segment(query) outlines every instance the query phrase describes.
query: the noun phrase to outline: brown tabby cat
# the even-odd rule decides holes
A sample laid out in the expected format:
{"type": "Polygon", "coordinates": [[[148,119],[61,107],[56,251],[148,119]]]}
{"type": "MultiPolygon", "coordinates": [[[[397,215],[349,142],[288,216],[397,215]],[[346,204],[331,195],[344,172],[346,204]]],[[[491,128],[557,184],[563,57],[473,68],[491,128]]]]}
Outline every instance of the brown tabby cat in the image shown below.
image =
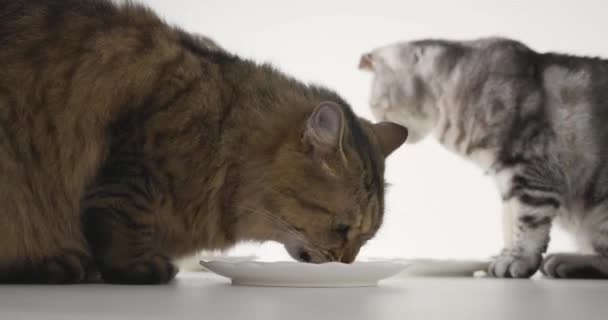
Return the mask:
{"type": "Polygon", "coordinates": [[[204,45],[204,40],[169,26],[144,7],[128,4],[119,7],[106,0],[0,0],[0,235],[0,282],[73,283],[83,281],[100,273],[108,283],[161,283],[169,281],[177,272],[169,260],[202,249],[223,249],[243,240],[274,240],[283,243],[294,258],[309,262],[339,261],[351,263],[364,243],[373,236],[383,220],[384,158],[404,141],[408,131],[394,124],[371,124],[356,117],[342,98],[327,89],[304,85],[266,65],[259,65],[204,45]]]}

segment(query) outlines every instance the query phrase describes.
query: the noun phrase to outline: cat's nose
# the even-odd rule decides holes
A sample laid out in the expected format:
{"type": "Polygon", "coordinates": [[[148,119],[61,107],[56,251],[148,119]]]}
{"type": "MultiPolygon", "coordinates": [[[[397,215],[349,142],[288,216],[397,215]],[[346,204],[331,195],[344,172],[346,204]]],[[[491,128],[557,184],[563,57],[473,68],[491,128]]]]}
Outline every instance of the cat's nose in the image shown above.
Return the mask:
{"type": "Polygon", "coordinates": [[[344,263],[349,264],[354,262],[356,258],[356,254],[355,256],[351,255],[343,255],[341,259],[340,258],[340,262],[344,263]]]}
{"type": "Polygon", "coordinates": [[[298,257],[302,262],[311,262],[312,259],[310,254],[306,251],[303,250],[299,252],[298,257]]]}
{"type": "Polygon", "coordinates": [[[359,252],[360,248],[357,246],[352,246],[350,247],[344,248],[342,252],[340,252],[339,259],[340,262],[349,264],[354,262],[359,252]]]}

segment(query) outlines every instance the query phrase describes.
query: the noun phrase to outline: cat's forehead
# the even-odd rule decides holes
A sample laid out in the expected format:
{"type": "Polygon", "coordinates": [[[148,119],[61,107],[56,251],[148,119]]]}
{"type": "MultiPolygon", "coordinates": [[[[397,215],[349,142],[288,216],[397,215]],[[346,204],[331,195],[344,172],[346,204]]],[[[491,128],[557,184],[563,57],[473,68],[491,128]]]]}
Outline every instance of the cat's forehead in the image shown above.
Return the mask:
{"type": "Polygon", "coordinates": [[[404,56],[408,56],[406,55],[413,50],[413,46],[407,42],[403,42],[380,47],[372,51],[373,60],[380,63],[380,67],[385,67],[389,69],[394,70],[399,69],[404,66],[405,62],[404,56]]]}
{"type": "Polygon", "coordinates": [[[404,42],[392,44],[375,49],[372,53],[373,56],[380,65],[391,70],[398,70],[406,67],[410,67],[417,62],[417,58],[424,57],[427,62],[439,57],[444,51],[445,46],[441,41],[431,40],[417,40],[419,41],[404,42]]]}

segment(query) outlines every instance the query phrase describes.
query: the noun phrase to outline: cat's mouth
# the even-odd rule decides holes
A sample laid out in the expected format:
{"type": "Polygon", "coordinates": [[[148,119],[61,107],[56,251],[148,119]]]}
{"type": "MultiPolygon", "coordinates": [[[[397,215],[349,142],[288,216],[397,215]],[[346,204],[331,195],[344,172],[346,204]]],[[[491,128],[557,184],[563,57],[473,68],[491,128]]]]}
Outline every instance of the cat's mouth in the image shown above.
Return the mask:
{"type": "Polygon", "coordinates": [[[307,236],[304,229],[290,225],[283,221],[280,226],[285,228],[284,232],[280,232],[278,237],[274,240],[283,244],[289,255],[295,260],[300,262],[317,264],[322,263],[336,261],[341,261],[341,255],[339,256],[331,250],[327,250],[317,245],[314,245],[310,239],[307,236]]]}
{"type": "Polygon", "coordinates": [[[329,262],[353,263],[359,251],[359,248],[352,248],[348,247],[344,248],[338,248],[331,250],[318,249],[314,248],[309,248],[302,246],[291,246],[285,245],[285,248],[293,259],[300,262],[317,264],[329,262]]]}
{"type": "Polygon", "coordinates": [[[321,263],[335,261],[337,260],[335,258],[328,254],[324,254],[321,250],[310,248],[306,248],[302,246],[293,246],[285,245],[285,247],[290,256],[297,261],[307,263],[321,263]]]}

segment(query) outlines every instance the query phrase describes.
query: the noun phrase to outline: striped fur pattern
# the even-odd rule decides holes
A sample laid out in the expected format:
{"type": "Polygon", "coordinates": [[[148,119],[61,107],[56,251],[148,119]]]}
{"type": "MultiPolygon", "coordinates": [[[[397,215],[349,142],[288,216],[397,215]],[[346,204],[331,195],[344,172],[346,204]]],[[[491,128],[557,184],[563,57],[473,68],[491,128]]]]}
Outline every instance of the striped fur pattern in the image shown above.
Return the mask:
{"type": "Polygon", "coordinates": [[[575,277],[608,278],[608,107],[608,60],[536,52],[520,42],[502,38],[485,38],[471,41],[423,40],[394,44],[376,49],[362,57],[361,67],[374,73],[371,108],[378,119],[394,121],[410,128],[410,142],[415,142],[430,134],[434,135],[445,147],[474,162],[494,177],[503,199],[506,218],[506,247],[490,266],[489,274],[499,277],[529,277],[541,267],[544,273],[553,277],[575,277]],[[558,221],[575,234],[581,245],[581,253],[576,255],[559,254],[541,258],[548,245],[552,221],[558,221]]]}
{"type": "Polygon", "coordinates": [[[119,6],[104,0],[0,0],[0,205],[0,282],[71,283],[102,277],[106,282],[146,284],[169,282],[177,271],[170,260],[204,249],[210,250],[225,249],[240,241],[279,241],[299,260],[310,262],[338,261],[353,262],[361,246],[373,236],[382,223],[383,212],[384,133],[401,132],[395,125],[387,131],[355,116],[345,101],[330,90],[300,83],[269,66],[247,61],[225,51],[207,37],[194,36],[164,23],[148,9],[129,3],[119,6]]]}

